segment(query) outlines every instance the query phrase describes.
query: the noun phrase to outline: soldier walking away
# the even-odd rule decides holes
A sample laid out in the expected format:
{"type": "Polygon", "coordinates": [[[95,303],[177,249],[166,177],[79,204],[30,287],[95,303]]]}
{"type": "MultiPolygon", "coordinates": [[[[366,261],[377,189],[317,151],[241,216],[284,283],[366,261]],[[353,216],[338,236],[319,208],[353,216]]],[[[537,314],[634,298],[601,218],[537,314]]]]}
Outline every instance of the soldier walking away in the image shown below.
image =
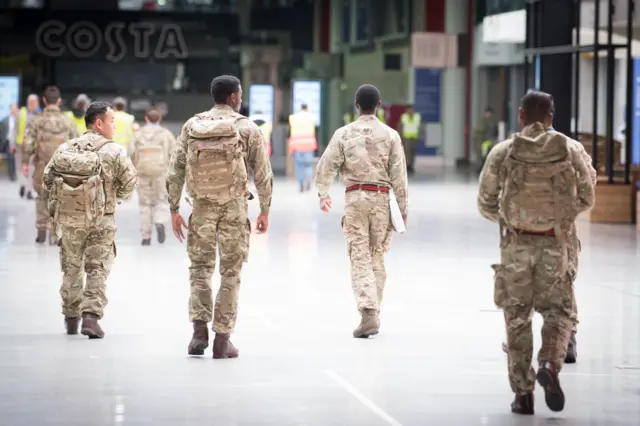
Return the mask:
{"type": "Polygon", "coordinates": [[[580,152],[568,137],[552,129],[554,109],[553,97],[545,93],[531,91],[522,98],[519,114],[521,132],[494,147],[489,154],[481,174],[477,205],[482,216],[500,225],[501,237],[501,263],[492,266],[495,272],[494,299],[497,306],[503,309],[507,333],[509,381],[516,398],[511,406],[512,412],[520,414],[534,414],[533,392],[535,380],[544,388],[546,405],[553,411],[563,411],[565,400],[558,375],[563,365],[572,328],[573,290],[569,256],[571,241],[571,230],[578,214],[590,208],[594,202],[595,193],[588,166],[580,152]],[[531,315],[533,310],[543,315],[542,344],[538,357],[539,367],[536,374],[531,365],[533,350],[531,315]]]}
{"type": "Polygon", "coordinates": [[[159,109],[151,108],[146,112],[145,119],[146,124],[134,133],[134,137],[129,147],[129,154],[133,161],[139,176],[138,192],[141,221],[142,245],[147,246],[151,244],[152,231],[155,224],[159,244],[165,242],[165,225],[169,220],[166,187],[166,178],[169,166],[169,162],[175,145],[175,139],[172,133],[161,125],[162,115],[159,109]]]}
{"type": "Polygon", "coordinates": [[[406,224],[408,209],[407,169],[401,140],[397,132],[376,119],[376,109],[380,107],[380,93],[375,86],[366,84],[357,89],[355,100],[359,115],[356,121],[337,130],[334,134],[317,167],[316,181],[321,211],[329,212],[332,205],[330,190],[335,177],[339,170],[342,183],[346,186],[345,211],[342,221],[342,228],[346,239],[351,266],[351,279],[358,310],[361,314],[361,322],[352,335],[357,338],[365,338],[379,333],[380,319],[380,310],[386,278],[384,256],[390,247],[392,227],[389,211],[389,190],[393,189],[406,224]]]}
{"type": "Polygon", "coordinates": [[[48,210],[53,218],[54,230],[61,239],[61,250],[60,255],[63,274],[63,281],[60,291],[67,334],[77,334],[81,314],[82,318],[81,333],[90,338],[101,338],[105,335],[98,321],[104,316],[104,309],[107,303],[106,282],[116,255],[115,237],[116,227],[114,215],[117,202],[131,197],[138,180],[137,173],[125,150],[113,142],[113,111],[107,102],[94,102],[86,110],[85,121],[88,130],[80,137],[64,143],[56,152],[44,172],[44,185],[48,193],[48,210]]]}
{"type": "Polygon", "coordinates": [[[241,269],[248,256],[251,227],[248,217],[248,200],[251,196],[248,189],[250,168],[253,172],[260,203],[260,214],[257,220],[257,232],[262,233],[267,231],[272,192],[273,176],[262,133],[250,119],[238,113],[242,100],[242,88],[238,78],[231,76],[220,76],[212,79],[211,90],[216,105],[210,110],[196,115],[187,121],[180,132],[170,165],[167,184],[173,231],[180,242],[184,239],[185,221],[179,213],[180,200],[185,182],[192,201],[192,213],[188,222],[187,250],[190,258],[190,284],[191,290],[189,306],[190,319],[193,323],[193,336],[188,348],[189,355],[202,355],[209,344],[207,322],[214,322],[213,358],[236,358],[239,352],[229,340],[236,324],[241,269]],[[219,252],[221,283],[214,306],[211,283],[215,267],[217,251],[219,252]]]}
{"type": "Polygon", "coordinates": [[[36,224],[37,234],[36,243],[43,244],[47,238],[47,230],[51,231],[48,238],[51,245],[58,245],[58,240],[50,229],[47,201],[47,194],[43,185],[43,171],[60,145],[69,140],[78,136],[77,128],[71,119],[63,114],[59,106],[61,101],[59,88],[50,86],[45,89],[43,100],[45,105],[44,111],[30,121],[25,132],[25,138],[22,147],[22,160],[23,176],[29,176],[29,162],[32,157],[34,163],[33,186],[38,196],[36,200],[36,224]]]}

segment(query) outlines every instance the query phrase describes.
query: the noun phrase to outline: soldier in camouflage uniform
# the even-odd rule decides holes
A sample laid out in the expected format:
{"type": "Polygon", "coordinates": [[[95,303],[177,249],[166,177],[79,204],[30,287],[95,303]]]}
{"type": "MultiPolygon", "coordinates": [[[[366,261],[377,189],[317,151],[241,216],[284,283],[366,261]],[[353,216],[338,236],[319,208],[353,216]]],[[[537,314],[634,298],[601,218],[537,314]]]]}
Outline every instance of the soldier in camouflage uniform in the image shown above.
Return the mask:
{"type": "MultiPolygon", "coordinates": [[[[36,242],[40,244],[45,243],[49,226],[49,216],[47,210],[47,196],[43,186],[43,174],[44,170],[57,148],[66,141],[78,136],[77,127],[71,119],[63,114],[59,106],[61,101],[60,92],[56,86],[50,86],[45,89],[43,99],[45,107],[42,113],[32,119],[28,124],[22,149],[23,174],[28,177],[29,163],[32,156],[34,161],[33,186],[38,196],[36,202],[36,221],[37,235],[36,242]]],[[[55,246],[58,242],[53,233],[50,233],[49,243],[55,246]]]]}
{"type": "Polygon", "coordinates": [[[219,76],[212,81],[211,90],[216,105],[210,110],[196,115],[186,122],[179,135],[171,161],[167,182],[173,232],[181,242],[184,238],[185,222],[178,212],[183,188],[186,180],[187,191],[192,199],[192,213],[189,219],[187,249],[191,263],[190,272],[191,292],[189,306],[190,319],[193,323],[193,336],[188,348],[189,355],[203,355],[209,343],[207,323],[213,321],[214,340],[213,358],[236,358],[239,352],[229,340],[236,324],[240,275],[243,263],[247,261],[251,228],[248,218],[248,200],[251,196],[248,189],[250,168],[252,172],[259,197],[261,211],[257,221],[258,233],[267,232],[268,217],[272,194],[273,176],[262,133],[252,121],[238,113],[242,100],[242,88],[239,80],[232,76],[219,76]],[[219,243],[221,286],[213,303],[211,281],[215,266],[219,243]]]}
{"type": "Polygon", "coordinates": [[[129,153],[139,175],[138,193],[141,218],[142,246],[150,246],[153,226],[155,225],[159,244],[165,242],[165,224],[168,220],[168,207],[166,189],[166,177],[170,160],[175,144],[175,139],[172,133],[160,125],[162,114],[157,108],[150,108],[147,112],[145,117],[146,125],[136,131],[132,141],[129,145],[129,153]]]}
{"type": "Polygon", "coordinates": [[[342,223],[351,264],[351,281],[361,319],[360,325],[352,332],[355,338],[366,338],[379,332],[380,320],[379,316],[386,276],[384,257],[390,246],[392,229],[389,212],[389,190],[393,189],[405,222],[408,210],[407,168],[402,142],[399,133],[376,119],[376,109],[380,107],[380,93],[374,85],[364,85],[357,89],[355,103],[360,115],[357,120],[337,130],[328,145],[317,167],[316,183],[322,211],[329,211],[332,203],[329,193],[336,173],[340,172],[342,182],[346,187],[345,213],[342,223]]]}
{"type": "Polygon", "coordinates": [[[61,238],[61,248],[60,257],[63,274],[63,281],[60,291],[62,299],[62,309],[68,334],[77,334],[81,314],[82,318],[81,333],[91,338],[103,338],[104,333],[98,322],[103,316],[107,302],[106,282],[116,255],[115,239],[116,227],[114,216],[117,201],[130,198],[137,184],[138,179],[136,171],[125,150],[111,140],[113,133],[113,111],[107,102],[95,102],[86,110],[85,121],[88,130],[82,136],[61,145],[44,172],[44,185],[49,195],[49,210],[54,219],[55,230],[61,238]],[[98,172],[93,179],[80,181],[80,185],[66,185],[68,181],[82,175],[83,161],[67,161],[67,169],[63,171],[61,166],[66,158],[77,158],[74,154],[94,154],[98,172]],[[90,189],[93,183],[95,188],[78,196],[78,191],[90,189]],[[92,200],[85,208],[86,199],[92,200]],[[86,286],[82,287],[86,276],[86,286]]]}
{"type": "Polygon", "coordinates": [[[595,195],[593,183],[582,153],[570,139],[552,129],[554,107],[552,96],[542,92],[531,92],[523,97],[520,112],[521,132],[494,147],[489,154],[481,175],[477,206],[484,217],[501,225],[501,264],[492,266],[496,272],[494,294],[495,304],[503,309],[506,325],[509,363],[509,380],[515,396],[511,411],[520,414],[534,414],[533,391],[536,378],[545,391],[545,401],[551,410],[560,411],[564,408],[565,398],[559,382],[558,374],[563,364],[572,329],[571,317],[575,309],[573,286],[572,246],[576,246],[575,217],[593,205],[595,195]],[[539,366],[537,374],[531,365],[533,349],[531,318],[533,310],[543,315],[542,346],[538,355],[539,366]]]}

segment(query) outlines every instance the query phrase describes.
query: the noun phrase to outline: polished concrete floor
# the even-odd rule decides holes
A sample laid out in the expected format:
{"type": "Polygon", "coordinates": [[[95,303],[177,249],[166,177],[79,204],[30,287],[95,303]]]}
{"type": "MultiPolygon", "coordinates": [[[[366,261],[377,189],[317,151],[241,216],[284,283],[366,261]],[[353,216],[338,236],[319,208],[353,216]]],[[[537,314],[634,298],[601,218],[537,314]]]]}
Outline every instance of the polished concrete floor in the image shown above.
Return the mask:
{"type": "MultiPolygon", "coordinates": [[[[380,335],[368,340],[354,340],[350,332],[359,323],[349,280],[349,265],[340,226],[342,191],[336,185],[334,212],[321,214],[314,193],[299,195],[293,182],[277,180],[269,234],[252,236],[250,259],[243,273],[240,314],[233,340],[241,352],[238,360],[212,360],[210,349],[204,358],[189,358],[185,352],[191,331],[187,313],[188,290],[186,249],[170,235],[167,244],[141,248],[136,200],[122,204],[118,212],[118,258],[109,281],[109,303],[103,323],[107,338],[92,342],[81,336],[64,336],[59,298],[60,271],[57,248],[34,245],[34,203],[17,197],[15,185],[0,180],[0,426],[37,425],[94,426],[111,425],[258,425],[297,426],[361,425],[365,426],[400,425],[468,426],[473,425],[640,425],[640,250],[635,229],[629,226],[596,226],[580,223],[583,252],[577,290],[581,322],[578,335],[579,363],[565,367],[561,377],[567,397],[566,411],[555,415],[546,408],[542,393],[538,391],[535,417],[522,418],[510,414],[511,395],[506,376],[506,358],[499,348],[505,332],[502,317],[492,304],[492,272],[489,265],[498,259],[498,229],[478,216],[475,205],[475,181],[439,173],[412,181],[409,233],[396,237],[387,258],[388,276],[380,335]]],[[[535,317],[536,347],[539,343],[540,318],[535,317]]],[[[257,212],[257,203],[251,204],[252,218],[257,212]]]]}

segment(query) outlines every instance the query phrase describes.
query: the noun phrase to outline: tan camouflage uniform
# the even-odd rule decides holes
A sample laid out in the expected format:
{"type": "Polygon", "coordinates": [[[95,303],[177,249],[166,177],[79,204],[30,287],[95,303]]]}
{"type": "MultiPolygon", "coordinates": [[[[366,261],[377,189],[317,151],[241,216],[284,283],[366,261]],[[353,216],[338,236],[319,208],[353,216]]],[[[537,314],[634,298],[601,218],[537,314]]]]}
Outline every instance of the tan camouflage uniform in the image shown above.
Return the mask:
{"type": "MultiPolygon", "coordinates": [[[[569,258],[571,250],[560,243],[556,237],[508,233],[501,241],[501,264],[493,266],[496,273],[494,295],[496,304],[503,309],[506,323],[509,361],[509,378],[512,390],[520,396],[534,391],[535,373],[531,366],[533,347],[531,320],[533,310],[543,315],[542,344],[537,360],[552,362],[559,371],[563,364],[572,327],[571,317],[575,307],[569,258]]],[[[512,138],[495,146],[488,155],[480,180],[478,207],[481,214],[486,218],[497,223],[501,222],[499,205],[504,176],[502,167],[511,143],[512,138]]],[[[592,207],[594,200],[594,188],[592,180],[588,173],[578,174],[578,197],[582,211],[592,207]]],[[[576,170],[588,170],[583,153],[577,145],[569,143],[569,149],[577,154],[572,156],[576,170]]],[[[538,123],[524,129],[522,133],[532,136],[548,131],[538,123]]]]}
{"type": "MultiPolygon", "coordinates": [[[[63,275],[63,282],[60,290],[63,312],[66,317],[77,317],[83,313],[92,313],[102,318],[107,301],[106,292],[106,282],[116,255],[115,239],[116,227],[114,216],[117,200],[125,200],[130,198],[137,184],[138,176],[125,150],[113,142],[108,142],[97,152],[101,158],[105,180],[106,198],[105,214],[96,225],[88,228],[78,228],[70,226],[62,226],[62,233],[60,258],[63,275]],[[83,290],[83,282],[86,273],[86,284],[83,290]]],[[[44,186],[47,191],[51,190],[57,176],[50,163],[44,171],[44,186]]],[[[104,137],[90,129],[77,139],[84,144],[91,142],[96,143],[104,140],[104,137]]],[[[68,149],[66,142],[58,149],[63,150],[68,149]]]]}
{"type": "Polygon", "coordinates": [[[154,176],[148,176],[139,171],[138,195],[141,220],[141,232],[143,239],[151,239],[154,224],[165,224],[169,218],[169,208],[167,199],[166,184],[166,171],[168,171],[169,163],[175,144],[175,138],[171,132],[162,126],[155,124],[146,124],[134,133],[134,137],[132,141],[129,145],[129,154],[133,161],[134,165],[137,164],[137,158],[140,147],[151,145],[159,145],[164,149],[166,162],[165,167],[165,173],[154,176]]]}
{"type": "MultiPolygon", "coordinates": [[[[356,121],[337,130],[333,136],[317,166],[316,183],[319,197],[327,196],[337,172],[340,172],[341,182],[347,187],[354,184],[371,184],[391,187],[395,193],[402,213],[406,214],[408,210],[408,192],[406,163],[401,139],[396,131],[381,122],[373,115],[360,116],[356,121]]],[[[358,190],[345,193],[345,212],[342,225],[346,240],[351,264],[351,279],[358,310],[372,309],[379,311],[386,279],[384,256],[390,246],[392,230],[389,213],[389,193],[360,191],[358,190]]]]}
{"type": "Polygon", "coordinates": [[[71,119],[63,114],[58,106],[50,105],[45,107],[42,113],[32,119],[27,126],[24,142],[22,146],[22,163],[28,165],[32,155],[34,164],[33,183],[34,189],[38,196],[36,202],[36,227],[40,232],[49,229],[49,215],[47,209],[47,195],[44,190],[43,183],[43,172],[58,147],[68,140],[78,137],[77,126],[71,119]]]}
{"type": "MultiPolygon", "coordinates": [[[[227,334],[233,332],[236,322],[241,269],[248,256],[250,231],[247,196],[216,202],[194,199],[192,213],[189,219],[189,228],[187,242],[187,249],[191,263],[190,270],[190,283],[191,291],[189,305],[190,320],[209,322],[213,320],[213,332],[227,334]],[[216,263],[217,243],[219,247],[221,284],[213,307],[212,287],[211,282],[216,263]]],[[[238,118],[237,125],[240,132],[240,139],[248,166],[254,173],[254,179],[259,198],[261,212],[268,213],[272,195],[273,176],[262,133],[252,121],[241,116],[230,107],[225,105],[217,105],[209,111],[202,113],[188,121],[181,130],[171,161],[167,182],[170,208],[173,212],[178,210],[187,172],[188,133],[196,117],[221,118],[227,119],[238,118]]],[[[191,182],[187,180],[187,192],[193,194],[190,190],[191,182]]]]}

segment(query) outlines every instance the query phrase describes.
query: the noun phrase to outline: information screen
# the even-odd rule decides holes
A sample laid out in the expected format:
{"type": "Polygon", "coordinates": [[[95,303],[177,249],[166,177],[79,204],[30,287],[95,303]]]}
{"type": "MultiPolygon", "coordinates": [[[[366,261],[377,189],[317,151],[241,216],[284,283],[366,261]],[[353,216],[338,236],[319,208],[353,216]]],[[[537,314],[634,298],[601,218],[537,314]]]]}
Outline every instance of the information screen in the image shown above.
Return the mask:
{"type": "Polygon", "coordinates": [[[269,122],[273,122],[274,106],[274,89],[272,85],[259,85],[251,85],[249,91],[249,115],[252,116],[258,115],[265,116],[269,122]]]}
{"type": "Polygon", "coordinates": [[[322,121],[322,87],[320,81],[294,81],[293,86],[293,113],[299,112],[302,104],[306,104],[310,113],[313,114],[316,120],[316,125],[321,127],[322,121]]]}
{"type": "Polygon", "coordinates": [[[20,76],[4,76],[0,76],[0,121],[4,120],[8,115],[9,117],[10,105],[14,103],[19,104],[20,76]]]}

